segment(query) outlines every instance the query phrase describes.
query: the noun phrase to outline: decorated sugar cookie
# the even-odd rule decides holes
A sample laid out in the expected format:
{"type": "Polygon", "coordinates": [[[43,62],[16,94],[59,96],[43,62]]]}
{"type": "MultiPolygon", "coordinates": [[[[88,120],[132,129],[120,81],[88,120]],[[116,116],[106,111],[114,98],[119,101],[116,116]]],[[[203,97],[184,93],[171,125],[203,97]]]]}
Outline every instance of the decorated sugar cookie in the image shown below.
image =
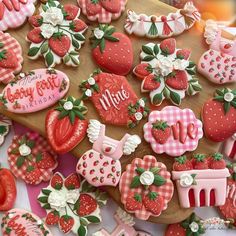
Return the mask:
{"type": "Polygon", "coordinates": [[[3,236],[19,236],[23,235],[38,236],[53,236],[49,229],[43,222],[39,217],[32,213],[22,209],[12,209],[9,211],[3,216],[1,225],[3,236]]]}
{"type": "Polygon", "coordinates": [[[195,22],[200,20],[201,16],[197,9],[195,7],[192,2],[187,2],[184,8],[179,10],[175,13],[171,13],[167,15],[157,16],[153,15],[149,16],[145,14],[138,14],[131,10],[128,10],[127,14],[128,14],[125,24],[124,28],[128,34],[133,34],[139,36],[145,36],[149,38],[165,38],[173,36],[178,35],[189,29],[193,26],[195,22]]]}
{"type": "Polygon", "coordinates": [[[48,111],[46,118],[46,132],[48,140],[55,152],[62,154],[66,153],[70,151],[82,141],[86,135],[88,125],[88,121],[84,119],[84,115],[87,111],[87,107],[83,105],[83,101],[74,98],[70,96],[68,98],[59,101],[59,106],[53,110],[48,111]]]}
{"type": "Polygon", "coordinates": [[[12,143],[8,149],[8,160],[12,173],[18,178],[23,180],[29,184],[36,185],[44,181],[44,182],[49,181],[53,173],[53,171],[57,166],[57,156],[45,139],[36,133],[30,132],[23,135],[18,135],[14,136],[12,143]]]}
{"type": "Polygon", "coordinates": [[[27,39],[30,43],[30,47],[28,53],[29,58],[34,59],[32,60],[42,57],[45,59],[45,63],[47,67],[53,67],[57,64],[60,64],[62,61],[65,65],[72,66],[78,66],[80,62],[78,52],[85,40],[83,34],[88,27],[83,21],[79,19],[80,9],[76,6],[72,4],[61,5],[58,1],[54,0],[50,0],[41,6],[39,15],[34,15],[29,19],[29,23],[34,27],[27,35],[27,39]]]}
{"type": "Polygon", "coordinates": [[[0,31],[4,31],[8,29],[9,28],[16,28],[20,26],[26,21],[27,17],[28,17],[32,16],[35,10],[35,8],[34,4],[37,0],[1,0],[0,5],[0,31]]]}
{"type": "Polygon", "coordinates": [[[235,162],[236,160],[236,133],[235,133],[223,143],[222,148],[222,153],[228,158],[232,161],[235,162]]]}
{"type": "Polygon", "coordinates": [[[232,136],[236,131],[236,121],[235,123],[236,115],[236,90],[232,90],[225,88],[221,90],[217,88],[215,97],[204,103],[201,114],[204,129],[204,133],[207,138],[215,142],[220,142],[224,141],[232,136]]]}
{"type": "Polygon", "coordinates": [[[12,124],[11,120],[1,114],[0,115],[0,146],[4,143],[6,135],[10,132],[9,131],[10,127],[12,124]]]}
{"type": "Polygon", "coordinates": [[[62,72],[57,70],[51,69],[37,69],[31,71],[27,73],[20,73],[20,75],[14,78],[14,80],[4,88],[0,97],[0,104],[4,106],[8,111],[16,113],[30,113],[38,111],[46,108],[55,104],[59,100],[65,96],[69,88],[69,80],[67,76],[62,72]]]}
{"type": "Polygon", "coordinates": [[[144,126],[144,137],[146,141],[150,143],[152,148],[155,153],[160,154],[165,153],[171,156],[175,157],[181,155],[187,151],[193,151],[197,148],[199,139],[203,138],[202,122],[197,119],[193,111],[189,109],[181,109],[177,107],[173,106],[168,106],[160,111],[154,111],[150,113],[148,121],[144,126]]]}
{"type": "Polygon", "coordinates": [[[89,98],[93,103],[96,109],[104,122],[108,124],[119,125],[126,125],[131,128],[135,127],[144,118],[148,116],[149,110],[146,105],[146,99],[139,99],[135,93],[125,77],[123,76],[113,74],[105,73],[99,70],[93,73],[89,78],[81,83],[80,88],[83,92],[83,99],[89,98]]]}
{"type": "Polygon", "coordinates": [[[100,23],[109,23],[113,20],[114,20],[118,19],[121,15],[121,14],[125,9],[125,7],[127,0],[112,0],[114,1],[106,0],[77,0],[78,3],[84,15],[91,21],[97,21],[100,23]]]}
{"type": "Polygon", "coordinates": [[[105,193],[98,190],[89,185],[85,180],[81,181],[79,177],[75,172],[71,174],[65,178],[58,172],[53,175],[53,176],[48,187],[43,189],[38,197],[38,201],[42,208],[46,209],[47,213],[47,216],[45,221],[47,225],[58,225],[61,232],[65,234],[72,232],[76,235],[81,236],[86,236],[88,232],[87,228],[89,224],[94,223],[101,223],[100,207],[106,204],[107,197],[105,193]]]}
{"type": "Polygon", "coordinates": [[[0,212],[3,211],[7,211],[13,208],[14,204],[16,199],[17,193],[16,185],[14,177],[11,172],[11,171],[5,168],[2,168],[0,165],[0,212]]]}
{"type": "Polygon", "coordinates": [[[120,180],[121,172],[121,164],[119,159],[124,155],[129,155],[134,152],[137,147],[141,142],[141,139],[136,135],[125,134],[121,140],[116,140],[109,137],[105,134],[106,127],[97,120],[90,120],[89,126],[87,132],[89,140],[93,145],[92,149],[89,150],[82,155],[79,160],[76,169],[77,173],[81,175],[92,185],[97,187],[102,186],[116,186],[120,180]]]}
{"type": "Polygon", "coordinates": [[[119,185],[119,189],[121,194],[121,202],[123,203],[126,210],[131,213],[134,213],[136,217],[143,220],[147,220],[151,216],[158,217],[167,207],[168,202],[171,200],[174,191],[174,187],[172,182],[170,178],[170,174],[167,170],[166,166],[162,163],[157,161],[155,157],[150,155],[146,155],[143,159],[137,158],[132,161],[132,163],[126,166],[126,171],[122,174],[119,185]]]}
{"type": "Polygon", "coordinates": [[[209,44],[209,50],[204,53],[201,57],[198,64],[198,71],[212,82],[217,84],[221,84],[230,83],[236,82],[236,40],[230,40],[222,37],[221,30],[217,24],[217,23],[211,20],[206,21],[206,26],[204,35],[206,39],[207,44],[209,44]]]}
{"type": "Polygon", "coordinates": [[[105,25],[99,25],[99,27],[94,29],[92,37],[90,39],[92,43],[93,48],[92,53],[93,58],[98,65],[98,66],[107,71],[115,74],[122,75],[127,75],[130,71],[132,67],[133,61],[133,51],[131,42],[129,38],[123,33],[115,32],[115,28],[113,26],[105,25]]]}
{"type": "Polygon", "coordinates": [[[229,171],[226,167],[226,164],[223,158],[223,155],[219,153],[217,153],[207,156],[204,154],[195,154],[191,161],[187,160],[186,156],[181,156],[175,159],[173,166],[172,179],[176,181],[177,191],[178,189],[179,200],[181,207],[186,208],[194,207],[217,206],[224,205],[226,196],[226,179],[229,175],[229,171]]]}
{"type": "Polygon", "coordinates": [[[17,40],[7,33],[4,33],[0,31],[0,82],[7,84],[8,83],[15,77],[15,74],[17,74],[21,71],[22,67],[23,60],[22,53],[22,49],[20,45],[17,40]]]}
{"type": "Polygon", "coordinates": [[[186,93],[191,96],[201,91],[201,86],[198,81],[194,76],[196,72],[195,71],[195,67],[196,67],[194,62],[189,61],[191,51],[187,49],[176,49],[176,40],[172,38],[163,40],[160,44],[149,43],[142,46],[142,51],[140,55],[141,59],[141,64],[137,65],[133,71],[136,76],[142,81],[141,90],[143,92],[148,92],[150,95],[151,103],[154,105],[159,106],[164,99],[169,99],[174,105],[180,105],[182,100],[185,96],[186,93]]]}

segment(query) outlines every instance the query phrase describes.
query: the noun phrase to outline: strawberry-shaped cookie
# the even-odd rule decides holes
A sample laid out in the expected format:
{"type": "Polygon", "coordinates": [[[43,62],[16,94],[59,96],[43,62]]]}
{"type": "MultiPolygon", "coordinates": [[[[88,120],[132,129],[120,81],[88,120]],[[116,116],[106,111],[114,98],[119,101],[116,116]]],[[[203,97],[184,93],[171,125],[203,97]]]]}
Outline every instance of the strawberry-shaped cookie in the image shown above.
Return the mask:
{"type": "Polygon", "coordinates": [[[104,122],[109,124],[118,125],[124,125],[132,128],[139,124],[139,122],[144,118],[148,116],[149,110],[146,106],[146,99],[139,99],[135,93],[125,77],[123,76],[113,74],[105,73],[97,69],[87,80],[81,81],[80,88],[83,92],[83,99],[89,98],[93,103],[96,109],[104,122]]]}
{"type": "Polygon", "coordinates": [[[121,195],[121,201],[124,205],[125,209],[129,212],[134,213],[136,217],[143,220],[147,220],[151,216],[159,216],[167,207],[168,202],[171,200],[173,194],[174,188],[173,184],[170,178],[170,174],[163,163],[157,161],[155,157],[150,155],[146,155],[143,159],[137,158],[132,161],[132,163],[126,166],[126,171],[122,174],[121,179],[119,184],[119,188],[121,195]]]}
{"type": "Polygon", "coordinates": [[[179,200],[181,207],[186,208],[192,207],[213,206],[219,206],[225,204],[225,198],[227,193],[226,184],[226,179],[229,175],[229,172],[223,159],[223,155],[219,153],[215,153],[207,157],[205,154],[195,154],[191,160],[187,160],[186,156],[182,156],[175,159],[173,166],[172,179],[176,181],[177,191],[178,189],[179,200]]]}
{"type": "Polygon", "coordinates": [[[100,23],[109,23],[113,20],[114,20],[118,19],[121,15],[121,14],[125,9],[125,7],[127,0],[78,0],[77,1],[84,15],[91,21],[97,21],[100,23]]]}
{"type": "Polygon", "coordinates": [[[51,0],[41,6],[40,9],[39,15],[35,15],[30,18],[29,23],[35,28],[27,34],[27,41],[31,42],[30,47],[28,52],[28,56],[32,59],[36,59],[41,56],[44,57],[46,66],[49,67],[53,67],[57,64],[60,64],[63,60],[63,63],[69,66],[78,66],[80,62],[79,61],[79,56],[78,52],[85,40],[83,33],[87,30],[87,25],[83,21],[78,18],[80,14],[80,9],[76,6],[72,4],[61,5],[57,0],[51,0]]]}
{"type": "Polygon", "coordinates": [[[153,105],[159,106],[165,98],[169,100],[176,105],[181,105],[181,100],[184,98],[186,93],[191,96],[201,91],[201,87],[197,80],[194,76],[196,67],[194,62],[189,61],[191,51],[187,49],[176,49],[176,40],[172,38],[163,40],[160,44],[149,43],[142,46],[142,51],[140,55],[141,59],[141,63],[135,67],[133,71],[136,76],[142,81],[141,87],[141,91],[150,93],[150,98],[153,105]]]}
{"type": "Polygon", "coordinates": [[[5,139],[5,136],[9,133],[10,127],[12,124],[11,120],[4,116],[0,114],[0,146],[4,143],[5,139]]]}
{"type": "Polygon", "coordinates": [[[0,82],[7,84],[8,83],[13,80],[14,76],[20,72],[22,68],[23,59],[22,54],[22,49],[20,45],[17,40],[7,33],[4,33],[0,31],[0,82]]]}
{"type": "Polygon", "coordinates": [[[105,25],[99,25],[99,27],[94,29],[92,37],[90,39],[92,43],[92,54],[93,58],[98,65],[98,66],[107,71],[119,75],[127,75],[132,68],[133,60],[133,51],[131,42],[129,38],[125,35],[123,33],[115,32],[115,28],[113,26],[105,25]]]}
{"type": "Polygon", "coordinates": [[[75,173],[70,174],[66,179],[58,172],[52,176],[50,183],[48,187],[41,190],[41,192],[38,197],[38,201],[42,208],[46,209],[47,214],[45,222],[49,225],[58,225],[60,230],[65,234],[72,232],[76,235],[81,236],[86,236],[88,232],[87,226],[92,223],[97,223],[101,222],[100,207],[106,204],[106,200],[107,198],[105,193],[98,190],[88,184],[85,180],[81,181],[78,175],[75,173]]]}
{"type": "Polygon", "coordinates": [[[46,132],[48,140],[55,152],[62,154],[66,153],[70,151],[82,141],[86,135],[87,128],[89,123],[84,119],[84,115],[87,111],[87,107],[85,107],[80,99],[76,99],[70,96],[68,98],[59,101],[59,106],[53,110],[48,111],[46,118],[46,132]]]}
{"type": "Polygon", "coordinates": [[[106,136],[105,131],[106,127],[97,120],[90,120],[89,126],[87,131],[88,137],[90,141],[93,145],[92,149],[87,151],[81,156],[76,168],[77,173],[81,175],[92,185],[97,187],[107,185],[111,186],[115,186],[118,184],[121,174],[121,164],[119,160],[122,155],[129,155],[134,152],[137,147],[141,142],[139,136],[135,135],[131,135],[127,134],[119,141],[106,136]]]}
{"type": "Polygon", "coordinates": [[[23,180],[29,184],[36,185],[44,181],[48,181],[51,177],[53,173],[52,172],[57,166],[57,156],[52,150],[50,146],[44,138],[40,136],[36,133],[26,133],[25,135],[15,136],[12,143],[8,149],[8,160],[12,173],[18,178],[23,180]]]}
{"type": "Polygon", "coordinates": [[[224,141],[233,135],[236,131],[236,90],[232,90],[225,88],[221,90],[217,88],[215,97],[204,103],[201,114],[202,118],[205,136],[209,139],[215,142],[220,142],[224,141]]]}

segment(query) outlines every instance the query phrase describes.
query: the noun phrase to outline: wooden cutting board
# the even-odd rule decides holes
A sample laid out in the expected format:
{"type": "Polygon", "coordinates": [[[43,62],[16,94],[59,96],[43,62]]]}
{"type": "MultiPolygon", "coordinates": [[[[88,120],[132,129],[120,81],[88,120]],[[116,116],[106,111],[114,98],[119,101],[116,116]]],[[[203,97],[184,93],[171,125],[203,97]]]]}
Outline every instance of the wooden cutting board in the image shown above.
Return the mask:
{"type": "MultiPolygon", "coordinates": [[[[93,72],[96,67],[91,58],[91,48],[88,39],[91,33],[91,28],[97,24],[89,22],[83,16],[81,17],[90,27],[86,34],[87,41],[80,51],[81,65],[77,68],[72,68],[62,65],[55,67],[64,72],[69,76],[71,84],[70,89],[68,94],[77,98],[81,96],[78,86],[82,80],[87,79],[89,75],[93,72]]],[[[190,30],[177,37],[176,36],[178,48],[188,48],[192,50],[192,55],[191,59],[197,63],[202,53],[207,50],[207,46],[204,42],[201,30],[195,27],[190,30]]],[[[152,217],[148,220],[158,223],[173,223],[178,222],[188,217],[191,213],[193,209],[181,209],[178,200],[177,192],[175,191],[172,201],[168,204],[168,209],[156,218],[152,217]]],[[[143,13],[161,15],[176,11],[176,9],[160,2],[156,0],[128,0],[127,9],[131,9],[139,13],[143,13]]],[[[186,97],[183,101],[181,108],[191,108],[199,119],[200,111],[204,101],[211,97],[216,87],[206,79],[199,75],[199,80],[203,87],[201,94],[191,97],[186,97]]],[[[4,110],[0,110],[0,112],[8,116],[12,119],[38,132],[45,136],[45,129],[44,122],[47,109],[36,113],[20,115],[10,113],[4,110]]],[[[35,61],[30,60],[26,57],[29,46],[25,39],[26,35],[31,28],[29,24],[26,24],[22,27],[15,30],[9,30],[9,33],[17,39],[22,45],[24,55],[24,59],[23,71],[28,71],[33,69],[45,67],[44,61],[40,59],[35,61]]],[[[146,154],[152,154],[156,156],[157,160],[165,163],[171,172],[173,158],[167,157],[165,154],[161,155],[154,154],[149,146],[142,137],[142,143],[138,148],[136,152],[130,156],[121,158],[123,171],[127,164],[137,157],[141,158],[146,154]]],[[[107,135],[119,140],[125,133],[137,134],[143,137],[142,127],[146,121],[142,121],[136,129],[129,129],[122,127],[107,126],[107,135]]],[[[139,54],[142,45],[151,42],[157,43],[161,40],[152,40],[131,36],[132,43],[134,51],[134,65],[139,64],[139,54]]],[[[211,142],[204,138],[200,141],[197,152],[207,153],[216,151],[219,145],[211,142]]],[[[91,144],[86,139],[71,152],[78,158],[86,151],[91,148],[91,144]]],[[[140,82],[131,73],[127,79],[139,97],[149,96],[140,92],[140,82]]],[[[108,187],[106,189],[109,194],[115,201],[121,205],[118,188],[108,187]]],[[[86,101],[89,111],[86,118],[100,119],[91,102],[86,101]]],[[[113,23],[117,30],[123,32],[123,27],[126,16],[125,12],[121,18],[113,23]]],[[[68,2],[77,4],[75,0],[61,0],[62,4],[68,2]]],[[[165,101],[161,106],[163,107],[169,104],[165,101]]],[[[0,92],[3,88],[3,85],[0,85],[0,92]]]]}

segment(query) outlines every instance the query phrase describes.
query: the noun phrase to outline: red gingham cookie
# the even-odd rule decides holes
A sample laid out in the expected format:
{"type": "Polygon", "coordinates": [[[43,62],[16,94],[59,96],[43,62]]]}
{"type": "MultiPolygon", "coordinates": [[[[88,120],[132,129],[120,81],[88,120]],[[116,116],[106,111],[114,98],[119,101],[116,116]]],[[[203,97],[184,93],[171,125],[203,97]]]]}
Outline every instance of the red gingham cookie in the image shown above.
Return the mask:
{"type": "MultiPolygon", "coordinates": [[[[120,181],[119,188],[121,195],[121,201],[124,205],[127,211],[134,213],[136,217],[143,220],[147,220],[151,216],[159,216],[163,210],[167,209],[167,205],[173,196],[174,188],[173,184],[171,180],[171,176],[166,167],[163,163],[157,161],[155,157],[150,155],[146,155],[143,159],[137,158],[132,161],[132,163],[126,166],[126,171],[122,175],[120,181]],[[131,183],[132,183],[135,177],[136,179],[139,174],[137,172],[137,167],[149,172],[151,170],[156,170],[155,176],[158,175],[158,177],[164,179],[165,181],[161,186],[157,186],[153,183],[145,187],[143,184],[140,184],[136,187],[132,187],[131,183]],[[164,200],[163,204],[158,215],[156,215],[146,209],[144,202],[144,198],[151,192],[154,192],[164,200]],[[142,200],[140,201],[142,206],[141,209],[131,211],[127,209],[127,197],[137,194],[141,196],[142,200]]],[[[139,177],[141,178],[142,173],[139,177]]]]}
{"type": "MultiPolygon", "coordinates": [[[[97,21],[100,23],[109,23],[113,20],[114,20],[118,19],[121,15],[121,14],[125,9],[125,7],[127,0],[119,0],[120,2],[120,7],[118,11],[116,12],[112,12],[110,11],[101,4],[99,2],[96,4],[90,3],[91,0],[77,0],[78,4],[82,10],[83,14],[87,16],[87,18],[91,21],[97,21]],[[88,11],[90,12],[88,15],[88,11]],[[96,9],[96,10],[93,9],[97,8],[96,9]],[[96,5],[98,6],[93,6],[96,5]]],[[[105,1],[103,0],[103,2],[107,2],[105,1]]]]}
{"type": "MultiPolygon", "coordinates": [[[[0,43],[2,47],[0,49],[0,53],[2,53],[6,51],[3,56],[4,61],[5,60],[8,58],[5,58],[7,54],[8,50],[10,50],[12,54],[9,55],[13,56],[14,54],[14,64],[9,67],[9,65],[5,66],[2,66],[2,64],[0,64],[0,82],[2,82],[6,84],[10,82],[15,76],[15,74],[17,74],[21,71],[22,67],[23,60],[22,53],[22,49],[20,45],[17,40],[7,33],[4,33],[0,31],[0,43]]],[[[1,62],[1,58],[0,60],[1,62]]]]}
{"type": "Polygon", "coordinates": [[[53,170],[58,166],[57,157],[57,153],[53,152],[51,147],[48,143],[46,139],[36,133],[30,132],[20,136],[18,135],[14,136],[12,143],[8,149],[8,161],[12,172],[16,177],[21,179],[25,181],[26,183],[36,185],[44,181],[49,181],[53,174],[53,170]]]}

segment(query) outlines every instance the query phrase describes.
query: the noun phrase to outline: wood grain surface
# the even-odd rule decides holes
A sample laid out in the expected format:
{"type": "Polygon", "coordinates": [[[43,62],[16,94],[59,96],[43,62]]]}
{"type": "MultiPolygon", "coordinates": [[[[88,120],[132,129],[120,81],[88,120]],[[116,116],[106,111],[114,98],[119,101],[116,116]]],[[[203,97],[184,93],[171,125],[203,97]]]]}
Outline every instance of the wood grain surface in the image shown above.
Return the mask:
{"type": "MultiPolygon", "coordinates": [[[[91,57],[91,47],[88,39],[91,33],[91,28],[97,24],[93,23],[87,21],[84,16],[80,16],[86,23],[91,26],[85,35],[87,39],[85,44],[80,51],[81,65],[77,68],[73,68],[62,65],[55,67],[66,73],[70,79],[71,84],[70,89],[68,94],[77,98],[82,96],[77,87],[83,79],[87,79],[96,67],[91,57]]],[[[108,125],[106,134],[114,138],[119,139],[126,133],[135,134],[139,134],[142,139],[142,143],[138,148],[136,152],[130,156],[125,156],[121,158],[123,171],[127,164],[131,162],[134,158],[141,158],[146,154],[152,154],[156,156],[157,160],[165,163],[170,171],[172,167],[173,159],[164,154],[160,155],[153,153],[149,145],[144,141],[142,127],[146,121],[142,121],[136,129],[128,129],[125,127],[116,127],[108,125]]],[[[207,46],[204,42],[201,30],[195,26],[190,30],[185,32],[176,38],[178,48],[188,48],[192,50],[191,60],[197,63],[202,53],[207,50],[207,46]]],[[[200,113],[203,102],[212,97],[216,86],[201,76],[197,75],[203,88],[202,93],[192,97],[186,97],[183,101],[181,108],[191,108],[195,113],[198,118],[200,118],[200,113]]],[[[143,13],[161,15],[176,11],[176,9],[155,0],[129,0],[126,8],[134,10],[138,13],[143,13]]],[[[181,221],[191,214],[192,209],[181,209],[178,200],[177,192],[175,191],[172,201],[168,204],[168,209],[163,212],[160,217],[154,218],[152,217],[148,220],[158,223],[173,223],[181,221]]],[[[14,120],[40,133],[45,136],[45,117],[47,109],[36,113],[20,115],[10,113],[4,110],[0,110],[0,112],[8,116],[14,120]]],[[[17,39],[22,45],[24,55],[24,59],[23,71],[28,71],[33,69],[45,67],[44,60],[40,59],[33,61],[27,58],[27,53],[29,46],[25,39],[27,33],[31,28],[29,24],[26,24],[22,27],[8,32],[17,39]]],[[[131,36],[132,43],[134,51],[134,65],[139,64],[139,54],[142,45],[149,42],[153,42],[157,43],[161,40],[152,40],[131,36]]],[[[217,150],[219,144],[213,143],[204,138],[200,140],[197,152],[209,153],[217,150]]],[[[140,89],[141,83],[131,73],[126,77],[139,97],[149,96],[147,94],[141,94],[140,89]]],[[[71,152],[78,158],[87,150],[91,148],[91,144],[86,139],[71,152]]],[[[109,194],[115,201],[121,205],[120,200],[120,196],[118,188],[107,187],[106,189],[109,194]]],[[[86,105],[90,108],[86,118],[100,119],[91,102],[87,101],[86,105]]],[[[123,32],[124,21],[126,17],[126,13],[124,13],[121,18],[113,23],[118,31],[123,32]]],[[[77,3],[76,1],[63,0],[62,3],[71,2],[77,3]]],[[[159,109],[169,104],[165,101],[159,109]]],[[[4,88],[1,84],[0,91],[4,88]]],[[[191,155],[187,153],[188,157],[191,155]]]]}

